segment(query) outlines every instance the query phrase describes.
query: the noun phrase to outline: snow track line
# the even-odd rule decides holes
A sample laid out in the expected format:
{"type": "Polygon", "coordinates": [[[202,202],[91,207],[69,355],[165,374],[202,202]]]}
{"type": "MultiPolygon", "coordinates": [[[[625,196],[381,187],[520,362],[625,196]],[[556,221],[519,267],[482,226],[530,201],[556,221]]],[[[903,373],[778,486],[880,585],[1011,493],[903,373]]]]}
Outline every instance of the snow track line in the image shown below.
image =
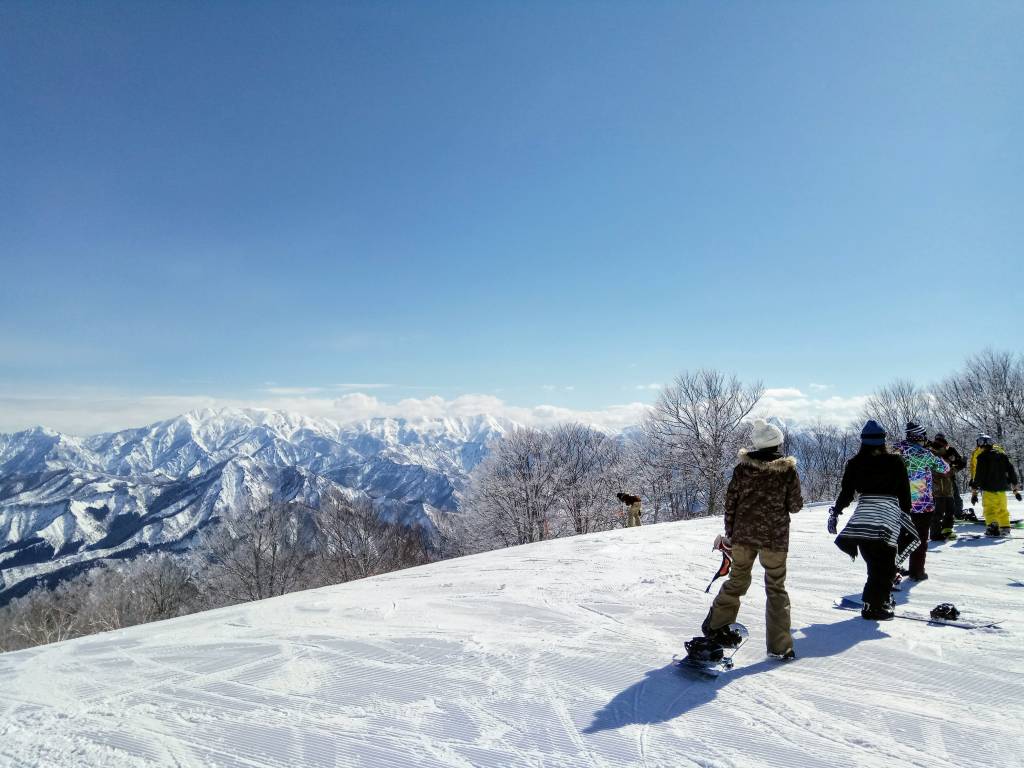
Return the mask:
{"type": "MultiPolygon", "coordinates": [[[[795,633],[799,661],[787,666],[745,655],[734,670],[713,681],[665,668],[680,627],[700,625],[708,600],[695,598],[707,581],[690,563],[708,559],[702,541],[721,521],[695,521],[544,543],[534,550],[510,550],[432,566],[431,570],[370,580],[0,657],[0,764],[134,768],[267,767],[336,768],[359,765],[428,768],[577,768],[790,765],[794,768],[1015,767],[1023,742],[983,712],[1015,713],[1024,697],[1024,661],[1015,648],[1024,613],[1008,580],[1024,584],[1024,561],[1008,548],[947,548],[935,560],[931,581],[913,587],[909,608],[939,602],[957,574],[961,598],[970,610],[1009,616],[1006,633],[936,633],[902,620],[877,627],[838,614],[829,604],[863,582],[863,568],[832,560],[834,547],[823,533],[824,510],[794,516],[789,579],[793,605],[806,634],[795,633]],[[491,573],[490,564],[518,565],[519,552],[551,567],[523,562],[515,581],[496,591],[505,574],[491,573]]],[[[755,587],[744,601],[743,615],[763,614],[765,600],[755,587]]],[[[754,620],[751,646],[764,642],[763,622],[754,620]]]]}
{"type": "MultiPolygon", "coordinates": [[[[208,745],[203,745],[177,735],[171,736],[159,730],[146,725],[140,721],[134,720],[132,726],[162,739],[170,738],[177,742],[194,748],[200,751],[210,751],[239,762],[252,768],[276,768],[276,764],[253,761],[208,745]]],[[[70,719],[83,718],[100,724],[104,726],[109,726],[109,722],[93,712],[83,711],[74,714],[70,719]]],[[[76,731],[74,735],[75,739],[94,741],[91,737],[76,731]]],[[[177,758],[171,758],[180,763],[177,758]]],[[[195,766],[203,763],[194,763],[195,766]]],[[[37,764],[32,763],[34,768],[37,764]]]]}

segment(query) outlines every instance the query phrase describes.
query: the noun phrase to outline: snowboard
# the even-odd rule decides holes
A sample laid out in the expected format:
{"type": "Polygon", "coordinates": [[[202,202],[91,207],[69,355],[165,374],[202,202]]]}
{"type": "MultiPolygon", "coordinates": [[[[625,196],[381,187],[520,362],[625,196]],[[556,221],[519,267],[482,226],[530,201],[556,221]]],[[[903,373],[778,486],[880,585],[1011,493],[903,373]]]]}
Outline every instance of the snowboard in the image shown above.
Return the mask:
{"type": "MultiPolygon", "coordinates": [[[[1002,624],[1004,620],[989,622],[973,622],[960,619],[955,620],[935,619],[929,616],[912,612],[898,610],[894,613],[896,618],[918,621],[936,625],[942,625],[966,629],[974,629],[995,628],[1002,624]]],[[[864,606],[862,602],[849,598],[843,598],[833,602],[834,607],[840,609],[860,612],[864,606]]]]}
{"type": "Polygon", "coordinates": [[[749,631],[744,625],[737,623],[728,625],[730,629],[738,633],[742,638],[739,644],[732,648],[723,648],[723,659],[714,661],[692,658],[688,655],[683,657],[673,656],[673,663],[682,669],[693,671],[705,677],[714,678],[734,667],[734,657],[736,653],[746,642],[749,637],[749,631]]]}
{"type": "Polygon", "coordinates": [[[1019,535],[1001,536],[998,537],[994,536],[988,536],[983,533],[961,533],[957,535],[959,539],[973,540],[984,539],[991,539],[996,541],[1010,539],[1015,539],[1019,540],[1024,539],[1024,536],[1019,535]]]}

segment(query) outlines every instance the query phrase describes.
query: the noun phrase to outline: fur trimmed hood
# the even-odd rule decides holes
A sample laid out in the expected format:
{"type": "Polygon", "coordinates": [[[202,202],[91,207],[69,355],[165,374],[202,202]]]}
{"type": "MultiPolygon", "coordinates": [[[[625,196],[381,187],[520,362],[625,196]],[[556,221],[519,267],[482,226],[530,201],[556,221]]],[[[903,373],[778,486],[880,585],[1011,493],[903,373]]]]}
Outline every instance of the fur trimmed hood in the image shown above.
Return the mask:
{"type": "Polygon", "coordinates": [[[795,468],[797,464],[797,459],[792,456],[785,456],[769,461],[765,461],[749,455],[754,452],[747,449],[741,449],[738,453],[738,459],[741,464],[747,464],[760,469],[767,469],[773,471],[782,472],[791,468],[795,468]]]}

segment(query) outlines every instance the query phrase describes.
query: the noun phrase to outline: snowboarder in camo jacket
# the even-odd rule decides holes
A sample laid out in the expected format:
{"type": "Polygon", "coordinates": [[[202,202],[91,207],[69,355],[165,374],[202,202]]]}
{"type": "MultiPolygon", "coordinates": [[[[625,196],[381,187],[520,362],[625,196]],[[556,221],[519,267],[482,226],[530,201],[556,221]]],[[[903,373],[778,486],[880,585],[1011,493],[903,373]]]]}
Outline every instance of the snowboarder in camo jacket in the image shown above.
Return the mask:
{"type": "Polygon", "coordinates": [[[783,434],[777,427],[759,419],[754,422],[751,436],[754,450],[742,450],[727,490],[725,505],[725,546],[731,548],[732,564],[728,580],[723,584],[702,626],[702,633],[715,643],[737,618],[741,598],[749,589],[754,561],[759,560],[763,568],[766,596],[767,650],[770,655],[785,659],[795,658],[791,634],[790,599],[785,588],[786,566],[789,543],[790,515],[800,510],[803,505],[799,477],[796,470],[796,458],[781,454],[783,434]]]}

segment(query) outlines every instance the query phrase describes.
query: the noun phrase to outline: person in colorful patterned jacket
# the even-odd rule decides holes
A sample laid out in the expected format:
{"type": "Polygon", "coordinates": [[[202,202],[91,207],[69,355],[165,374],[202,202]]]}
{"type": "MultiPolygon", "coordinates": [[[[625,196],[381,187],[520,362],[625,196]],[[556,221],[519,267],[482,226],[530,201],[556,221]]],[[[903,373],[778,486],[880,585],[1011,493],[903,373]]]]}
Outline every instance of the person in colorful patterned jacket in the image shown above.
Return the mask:
{"type": "Polygon", "coordinates": [[[751,573],[755,560],[759,560],[763,569],[766,595],[767,650],[770,655],[785,660],[795,658],[791,633],[790,601],[785,584],[790,525],[790,515],[800,510],[803,505],[800,482],[796,467],[796,458],[782,455],[783,433],[778,427],[759,419],[754,422],[751,435],[754,451],[742,450],[727,489],[725,504],[725,548],[731,548],[732,564],[728,580],[723,584],[702,626],[704,636],[717,643],[728,645],[728,625],[735,623],[740,607],[740,598],[745,595],[751,583],[751,573]]]}
{"type": "Polygon", "coordinates": [[[949,464],[926,447],[927,433],[923,427],[911,421],[906,424],[906,439],[894,446],[894,450],[902,457],[906,465],[911,489],[911,518],[923,544],[916,548],[910,558],[909,567],[909,577],[917,582],[929,578],[925,570],[925,564],[932,517],[934,512],[933,481],[933,471],[942,474],[950,472],[949,464]]]}

